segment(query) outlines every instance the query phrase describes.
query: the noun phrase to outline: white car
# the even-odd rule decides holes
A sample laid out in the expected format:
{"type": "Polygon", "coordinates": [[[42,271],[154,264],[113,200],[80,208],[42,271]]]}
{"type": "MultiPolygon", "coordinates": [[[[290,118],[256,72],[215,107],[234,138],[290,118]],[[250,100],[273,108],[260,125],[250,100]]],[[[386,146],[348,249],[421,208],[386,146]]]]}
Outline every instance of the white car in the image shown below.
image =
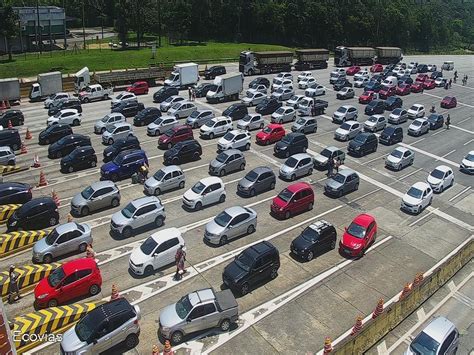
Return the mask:
{"type": "Polygon", "coordinates": [[[102,135],[102,142],[105,144],[112,145],[116,140],[121,139],[125,139],[130,136],[134,135],[132,127],[129,123],[125,122],[121,122],[108,126],[106,130],[102,135]]]}
{"type": "Polygon", "coordinates": [[[283,106],[279,108],[271,115],[271,122],[274,123],[279,123],[281,124],[287,122],[294,121],[296,118],[296,111],[293,107],[283,106]]]}
{"type": "Polygon", "coordinates": [[[405,167],[413,164],[415,155],[413,151],[403,147],[397,147],[386,157],[385,162],[385,166],[392,169],[397,170],[401,170],[405,167]]]}
{"type": "Polygon", "coordinates": [[[218,146],[218,151],[222,151],[232,149],[249,150],[251,145],[251,135],[245,130],[233,130],[228,132],[221,138],[218,141],[217,148],[218,146]]]}
{"type": "Polygon", "coordinates": [[[407,72],[408,70],[410,74],[416,74],[417,72],[417,65],[413,64],[409,64],[407,68],[407,72]]]}
{"type": "Polygon", "coordinates": [[[430,125],[428,120],[424,118],[417,118],[409,125],[408,130],[408,135],[417,136],[419,136],[423,134],[428,133],[430,125]]]}
{"type": "Polygon", "coordinates": [[[150,136],[158,136],[162,134],[168,130],[180,124],[176,117],[167,115],[163,115],[163,116],[157,118],[154,122],[150,123],[147,127],[147,134],[150,136]]]}
{"type": "Polygon", "coordinates": [[[255,106],[262,102],[265,98],[267,98],[266,94],[257,91],[253,92],[251,92],[247,91],[246,97],[245,97],[240,101],[247,106],[255,106]]]}
{"type": "Polygon", "coordinates": [[[408,118],[412,119],[424,117],[425,115],[425,109],[424,105],[420,104],[413,104],[407,112],[408,116],[408,118]]]}
{"type": "Polygon", "coordinates": [[[338,68],[334,69],[334,70],[330,72],[330,76],[335,75],[344,74],[344,75],[346,74],[346,70],[343,68],[338,68]]]}
{"type": "Polygon", "coordinates": [[[272,85],[272,91],[274,91],[280,88],[289,88],[293,89],[293,83],[291,79],[283,79],[281,80],[275,80],[273,84],[272,85]]]}
{"type": "Polygon", "coordinates": [[[261,84],[259,84],[254,87],[247,90],[246,93],[252,92],[250,93],[260,92],[266,94],[268,89],[265,85],[261,84]]]}
{"type": "Polygon", "coordinates": [[[167,99],[160,103],[160,110],[163,112],[165,112],[169,110],[172,106],[178,102],[186,100],[185,99],[185,98],[178,95],[174,95],[167,98],[167,99]]]}
{"type": "Polygon", "coordinates": [[[428,64],[427,67],[428,67],[428,71],[432,72],[437,71],[437,66],[433,64],[428,64]]]}
{"type": "Polygon", "coordinates": [[[79,126],[81,122],[82,118],[82,114],[77,111],[77,109],[64,109],[57,113],[53,116],[50,116],[47,120],[47,125],[49,126],[53,124],[65,124],[73,126],[79,126]]]}
{"type": "Polygon", "coordinates": [[[110,113],[106,115],[102,118],[102,119],[96,122],[94,126],[94,132],[100,134],[98,133],[102,134],[106,130],[109,125],[121,122],[126,122],[126,119],[124,115],[120,113],[110,113]]]}
{"type": "Polygon", "coordinates": [[[433,171],[431,171],[427,178],[427,181],[433,190],[435,192],[439,193],[443,192],[446,188],[451,187],[454,183],[454,175],[453,170],[449,167],[445,165],[441,165],[436,167],[433,171]]]}
{"type": "Polygon", "coordinates": [[[336,140],[344,141],[349,140],[355,137],[358,133],[362,131],[362,124],[356,121],[347,121],[343,123],[342,123],[340,127],[336,129],[334,136],[336,140]]]}
{"type": "Polygon", "coordinates": [[[186,251],[185,242],[179,229],[174,227],[155,232],[150,236],[138,247],[133,250],[129,259],[129,267],[132,272],[137,275],[151,275],[156,270],[175,262],[176,253],[181,246],[183,246],[183,250],[186,251]]]}
{"type": "Polygon", "coordinates": [[[293,95],[287,102],[286,100],[286,105],[294,108],[297,109],[299,104],[301,101],[301,100],[305,98],[305,95],[293,95]]]}
{"type": "Polygon", "coordinates": [[[460,339],[459,332],[455,325],[449,320],[443,317],[437,317],[430,322],[411,342],[408,348],[404,353],[404,355],[417,355],[421,354],[440,355],[455,355],[458,349],[460,339]]]}
{"type": "Polygon", "coordinates": [[[462,161],[460,165],[460,169],[461,171],[469,173],[469,174],[474,173],[474,151],[470,151],[465,157],[462,161]]]}
{"type": "Polygon", "coordinates": [[[186,118],[191,115],[191,113],[197,110],[197,108],[195,104],[190,102],[185,101],[181,101],[176,103],[167,111],[168,116],[169,115],[174,116],[178,119],[181,118],[186,118]]]}
{"type": "Polygon", "coordinates": [[[437,87],[441,87],[445,86],[447,79],[445,78],[439,77],[435,79],[435,86],[437,87]]]}
{"type": "Polygon", "coordinates": [[[310,87],[305,90],[305,96],[309,97],[313,97],[318,96],[325,95],[325,92],[326,88],[322,85],[317,84],[310,87]]]}
{"type": "Polygon", "coordinates": [[[121,103],[121,102],[135,100],[133,101],[137,101],[138,100],[136,94],[124,91],[122,92],[112,99],[111,104],[111,106],[115,106],[121,103]]]}
{"type": "Polygon", "coordinates": [[[289,72],[283,72],[279,73],[274,77],[272,82],[275,83],[275,81],[285,79],[291,79],[289,80],[293,81],[293,75],[289,72]]]}
{"type": "Polygon", "coordinates": [[[63,92],[59,92],[51,95],[44,101],[44,107],[47,108],[52,108],[57,102],[66,100],[70,97],[68,93],[63,92]]]}
{"type": "Polygon", "coordinates": [[[382,130],[386,127],[387,123],[387,119],[382,115],[376,114],[378,115],[373,115],[367,119],[364,123],[364,130],[366,131],[375,132],[381,130],[382,130]]]}
{"type": "Polygon", "coordinates": [[[360,71],[354,75],[354,81],[358,81],[360,79],[365,78],[369,78],[370,76],[370,74],[368,70],[365,69],[360,71]]]}
{"type": "Polygon", "coordinates": [[[361,88],[368,84],[370,80],[368,77],[363,77],[354,81],[354,87],[361,88]]]}
{"type": "Polygon", "coordinates": [[[298,82],[298,87],[301,89],[305,89],[311,85],[311,84],[316,83],[316,79],[313,77],[307,77],[298,82]]]}
{"type": "Polygon", "coordinates": [[[297,81],[299,82],[306,78],[311,77],[313,77],[313,75],[311,71],[304,71],[300,73],[297,77],[297,81]]]}
{"type": "Polygon", "coordinates": [[[190,209],[195,210],[199,210],[203,207],[209,205],[217,203],[223,203],[226,198],[225,186],[223,182],[220,178],[216,177],[207,177],[202,179],[184,193],[182,199],[183,205],[190,209]]]}
{"type": "Polygon", "coordinates": [[[232,120],[229,118],[224,116],[220,116],[212,119],[205,124],[200,128],[200,135],[201,137],[213,139],[216,136],[221,136],[233,129],[232,120]]]}
{"type": "Polygon", "coordinates": [[[431,204],[433,197],[433,191],[431,187],[427,183],[423,182],[418,182],[413,185],[410,188],[404,196],[403,196],[401,204],[401,209],[409,212],[419,214],[420,212],[431,204]]]}
{"type": "Polygon", "coordinates": [[[238,121],[237,124],[237,128],[239,129],[246,130],[263,129],[263,128],[265,124],[264,120],[261,114],[247,114],[244,118],[238,121]]]}

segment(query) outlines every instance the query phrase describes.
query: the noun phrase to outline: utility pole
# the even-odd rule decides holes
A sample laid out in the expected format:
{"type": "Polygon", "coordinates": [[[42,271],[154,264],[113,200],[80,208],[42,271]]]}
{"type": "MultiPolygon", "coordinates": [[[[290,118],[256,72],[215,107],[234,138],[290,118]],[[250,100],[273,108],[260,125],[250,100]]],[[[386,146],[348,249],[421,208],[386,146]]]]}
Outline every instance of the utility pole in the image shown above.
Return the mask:
{"type": "Polygon", "coordinates": [[[161,46],[162,26],[161,18],[162,20],[161,13],[161,0],[157,0],[158,2],[158,27],[159,42],[158,44],[160,48],[161,46]]]}
{"type": "Polygon", "coordinates": [[[64,19],[64,50],[68,49],[67,48],[67,37],[66,20],[66,4],[65,0],[63,0],[64,19]]]}
{"type": "Polygon", "coordinates": [[[36,3],[37,22],[37,30],[36,35],[37,33],[36,40],[36,44],[40,52],[41,55],[42,53],[42,37],[40,20],[39,7],[39,0],[37,0],[36,3]],[[39,37],[39,41],[38,39],[39,37]]]}
{"type": "Polygon", "coordinates": [[[83,36],[83,48],[85,51],[86,47],[86,42],[85,25],[85,15],[84,4],[85,0],[82,0],[82,18],[83,36]]]}

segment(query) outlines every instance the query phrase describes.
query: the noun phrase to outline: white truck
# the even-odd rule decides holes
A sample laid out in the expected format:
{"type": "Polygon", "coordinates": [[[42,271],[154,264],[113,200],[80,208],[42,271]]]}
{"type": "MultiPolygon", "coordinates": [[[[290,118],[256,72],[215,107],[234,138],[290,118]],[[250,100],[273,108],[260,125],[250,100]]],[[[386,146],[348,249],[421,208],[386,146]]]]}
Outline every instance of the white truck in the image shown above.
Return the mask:
{"type": "Polygon", "coordinates": [[[36,83],[33,83],[29,94],[30,101],[40,101],[48,97],[53,94],[63,91],[62,74],[58,70],[57,72],[53,72],[38,74],[36,83]]]}
{"type": "Polygon", "coordinates": [[[93,101],[106,100],[110,98],[113,94],[113,87],[105,87],[100,84],[94,84],[92,85],[86,86],[83,90],[79,92],[78,97],[81,103],[87,103],[93,101]]]}
{"type": "Polygon", "coordinates": [[[243,89],[243,83],[244,79],[242,73],[233,74],[228,74],[216,77],[214,80],[215,90],[211,90],[207,92],[206,96],[206,100],[210,103],[224,102],[230,100],[239,100],[239,94],[243,89]]]}
{"type": "Polygon", "coordinates": [[[194,63],[186,63],[182,64],[177,64],[174,68],[169,77],[164,83],[164,85],[169,86],[181,88],[186,88],[194,85],[198,82],[199,76],[198,64],[194,63]]]}
{"type": "Polygon", "coordinates": [[[7,78],[5,79],[0,79],[0,102],[5,101],[9,101],[7,102],[12,103],[15,101],[20,100],[21,96],[20,95],[20,83],[18,78],[7,78]]]}
{"type": "Polygon", "coordinates": [[[87,87],[90,83],[90,73],[88,67],[85,67],[80,70],[74,75],[74,84],[75,92],[78,93],[87,87]]]}

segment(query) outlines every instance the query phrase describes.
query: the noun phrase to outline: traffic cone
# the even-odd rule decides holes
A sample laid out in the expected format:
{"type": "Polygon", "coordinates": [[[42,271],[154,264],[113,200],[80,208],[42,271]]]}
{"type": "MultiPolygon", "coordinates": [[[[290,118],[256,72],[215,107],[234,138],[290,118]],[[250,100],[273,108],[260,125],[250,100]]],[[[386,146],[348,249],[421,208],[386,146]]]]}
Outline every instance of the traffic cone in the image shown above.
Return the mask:
{"type": "Polygon", "coordinates": [[[23,143],[25,142],[21,142],[21,145],[20,154],[25,154],[27,153],[27,149],[25,144],[23,143]]]}
{"type": "Polygon", "coordinates": [[[171,347],[170,342],[169,340],[165,340],[164,348],[163,351],[163,355],[170,355],[174,354],[174,352],[171,347]]]}
{"type": "Polygon", "coordinates": [[[8,129],[12,129],[13,127],[13,126],[11,122],[11,120],[9,120],[8,123],[8,129]]]}
{"type": "Polygon", "coordinates": [[[112,285],[111,301],[120,298],[120,296],[118,292],[118,290],[115,284],[112,285]]]}
{"type": "Polygon", "coordinates": [[[374,311],[372,315],[372,319],[374,319],[378,316],[383,313],[384,307],[384,302],[383,298],[380,298],[374,311]]]}
{"type": "Polygon", "coordinates": [[[325,338],[325,339],[323,351],[323,354],[328,354],[333,350],[332,346],[332,342],[330,338],[328,337],[325,338]]]}
{"type": "Polygon", "coordinates": [[[0,110],[2,110],[6,109],[6,106],[5,101],[1,101],[0,106],[0,110]]]}
{"type": "Polygon", "coordinates": [[[67,217],[67,221],[68,223],[73,222],[73,217],[71,213],[68,213],[67,217]]]}
{"type": "Polygon", "coordinates": [[[400,295],[399,300],[401,300],[407,296],[410,293],[411,289],[410,284],[408,283],[406,283],[403,289],[401,294],[400,295]]]}
{"type": "Polygon", "coordinates": [[[36,153],[33,160],[33,163],[31,167],[36,168],[40,167],[41,166],[38,155],[36,153]]]}
{"type": "Polygon", "coordinates": [[[55,191],[53,189],[52,192],[52,198],[58,208],[60,206],[60,202],[59,197],[55,191]]]}
{"type": "Polygon", "coordinates": [[[362,316],[358,316],[356,319],[356,322],[351,332],[351,336],[356,334],[359,333],[362,328],[362,316]]]}
{"type": "Polygon", "coordinates": [[[25,139],[28,140],[32,139],[33,137],[30,131],[29,132],[29,128],[27,128],[25,136],[25,139]]]}
{"type": "Polygon", "coordinates": [[[39,182],[37,186],[40,187],[47,186],[48,183],[47,182],[45,175],[43,171],[40,171],[39,182]]]}
{"type": "Polygon", "coordinates": [[[95,258],[95,253],[93,249],[91,244],[90,243],[87,247],[86,252],[86,257],[89,258],[95,258]]]}
{"type": "Polygon", "coordinates": [[[423,273],[417,273],[413,282],[413,287],[419,286],[423,280],[423,273]]]}
{"type": "Polygon", "coordinates": [[[10,109],[11,108],[9,100],[6,100],[5,103],[6,109],[10,109]]]}
{"type": "Polygon", "coordinates": [[[158,355],[160,354],[159,347],[155,344],[154,346],[153,344],[152,351],[152,355],[158,355]]]}

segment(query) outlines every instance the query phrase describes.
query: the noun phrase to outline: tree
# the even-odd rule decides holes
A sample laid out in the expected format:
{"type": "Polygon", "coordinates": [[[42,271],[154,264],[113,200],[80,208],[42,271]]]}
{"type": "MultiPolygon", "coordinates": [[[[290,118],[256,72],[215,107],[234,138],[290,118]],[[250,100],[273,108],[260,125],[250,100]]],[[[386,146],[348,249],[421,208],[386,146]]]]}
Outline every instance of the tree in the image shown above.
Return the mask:
{"type": "Polygon", "coordinates": [[[9,59],[11,62],[12,58],[12,46],[11,39],[16,35],[18,27],[18,16],[13,10],[12,6],[7,6],[2,9],[0,16],[0,35],[4,38],[6,47],[8,51],[9,59]]]}

